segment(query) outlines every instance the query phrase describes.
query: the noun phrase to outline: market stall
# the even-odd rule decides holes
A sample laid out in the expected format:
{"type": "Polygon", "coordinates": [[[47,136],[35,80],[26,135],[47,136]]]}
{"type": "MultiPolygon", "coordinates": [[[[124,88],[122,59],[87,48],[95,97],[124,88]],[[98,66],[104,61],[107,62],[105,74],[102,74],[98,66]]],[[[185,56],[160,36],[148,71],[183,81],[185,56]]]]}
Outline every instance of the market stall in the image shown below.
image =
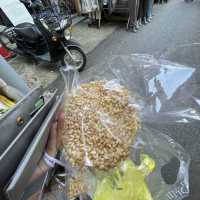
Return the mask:
{"type": "Polygon", "coordinates": [[[0,127],[1,131],[0,148],[0,200],[20,200],[25,197],[23,195],[32,195],[25,189],[29,186],[28,183],[33,173],[37,167],[37,165],[43,154],[49,134],[49,130],[53,119],[59,108],[62,102],[65,85],[64,79],[61,75],[51,84],[46,87],[47,88],[38,87],[30,89],[17,73],[14,70],[1,56],[0,59],[0,116],[0,127]]]}

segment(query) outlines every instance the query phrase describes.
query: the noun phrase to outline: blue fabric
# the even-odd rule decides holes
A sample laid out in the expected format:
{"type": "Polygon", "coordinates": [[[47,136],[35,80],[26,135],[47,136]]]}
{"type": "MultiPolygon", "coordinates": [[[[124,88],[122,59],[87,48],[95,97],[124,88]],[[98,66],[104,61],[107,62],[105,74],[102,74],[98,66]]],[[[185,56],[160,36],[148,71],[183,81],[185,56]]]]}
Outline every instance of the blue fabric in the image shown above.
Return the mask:
{"type": "Polygon", "coordinates": [[[146,0],[148,1],[147,10],[147,18],[150,17],[152,17],[153,4],[153,0],[146,0]]]}

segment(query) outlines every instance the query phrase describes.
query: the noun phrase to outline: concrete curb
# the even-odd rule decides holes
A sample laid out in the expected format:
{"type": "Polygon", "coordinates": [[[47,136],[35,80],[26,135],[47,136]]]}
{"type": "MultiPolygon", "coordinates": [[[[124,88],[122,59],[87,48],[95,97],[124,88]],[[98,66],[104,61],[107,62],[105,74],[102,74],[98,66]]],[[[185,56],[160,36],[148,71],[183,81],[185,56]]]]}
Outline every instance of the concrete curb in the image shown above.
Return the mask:
{"type": "Polygon", "coordinates": [[[80,23],[86,19],[88,17],[84,16],[80,16],[77,14],[75,14],[71,16],[72,18],[72,26],[75,26],[76,24],[80,23]]]}

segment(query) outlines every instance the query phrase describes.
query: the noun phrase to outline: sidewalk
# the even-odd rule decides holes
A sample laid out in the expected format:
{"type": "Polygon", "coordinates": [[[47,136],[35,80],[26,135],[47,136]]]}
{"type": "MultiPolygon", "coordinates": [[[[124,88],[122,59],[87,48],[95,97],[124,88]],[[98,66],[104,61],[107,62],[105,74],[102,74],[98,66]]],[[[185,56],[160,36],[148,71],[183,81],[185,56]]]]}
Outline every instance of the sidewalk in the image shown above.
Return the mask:
{"type": "MultiPolygon", "coordinates": [[[[42,63],[42,62],[38,65],[31,60],[20,56],[16,57],[9,61],[9,62],[15,69],[27,82],[30,87],[34,87],[40,84],[45,85],[54,80],[57,76],[58,71],[56,67],[51,65],[51,66],[47,63],[42,63]]],[[[99,30],[95,27],[88,27],[87,20],[83,18],[79,17],[76,17],[73,21],[74,26],[73,27],[72,38],[81,44],[82,47],[85,52],[88,53],[92,51],[104,40],[115,31],[117,26],[112,24],[102,24],[101,28],[99,30]]]]}
{"type": "Polygon", "coordinates": [[[79,42],[82,46],[86,53],[88,53],[92,51],[94,49],[104,40],[115,31],[117,26],[113,24],[109,23],[102,24],[101,28],[99,30],[96,26],[88,27],[88,21],[86,18],[85,20],[78,24],[74,26],[74,28],[72,34],[72,38],[79,42]]]}

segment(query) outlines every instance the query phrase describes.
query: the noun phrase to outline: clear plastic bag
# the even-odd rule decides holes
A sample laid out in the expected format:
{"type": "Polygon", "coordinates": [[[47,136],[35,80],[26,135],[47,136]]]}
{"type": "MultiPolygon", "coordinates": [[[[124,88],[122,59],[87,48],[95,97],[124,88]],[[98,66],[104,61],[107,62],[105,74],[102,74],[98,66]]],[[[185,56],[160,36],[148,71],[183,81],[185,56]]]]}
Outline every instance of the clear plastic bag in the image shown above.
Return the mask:
{"type": "MultiPolygon", "coordinates": [[[[133,92],[135,97],[135,102],[140,108],[141,122],[174,123],[189,123],[200,119],[199,108],[199,93],[198,82],[196,77],[199,76],[199,72],[195,68],[173,62],[163,59],[158,59],[151,55],[141,54],[133,54],[131,55],[118,55],[112,57],[106,67],[104,71],[96,72],[97,69],[87,73],[87,77],[83,77],[86,82],[91,80],[102,79],[111,80],[116,79],[125,87],[131,92],[133,92]]],[[[163,54],[162,57],[167,54],[163,54]]]]}
{"type": "Polygon", "coordinates": [[[135,107],[129,103],[128,91],[117,82],[115,81],[97,81],[86,84],[83,84],[79,86],[72,95],[70,99],[65,105],[64,111],[65,113],[65,120],[63,132],[63,145],[71,162],[76,166],[81,168],[85,166],[94,167],[95,169],[108,170],[116,166],[121,161],[128,157],[129,153],[129,148],[132,144],[137,130],[139,127],[139,121],[135,107]]]}
{"type": "Polygon", "coordinates": [[[135,143],[134,142],[133,148],[132,159],[137,161],[138,155],[145,153],[155,160],[156,164],[156,168],[151,175],[147,177],[147,184],[150,190],[154,200],[179,200],[184,198],[188,196],[189,191],[188,172],[190,160],[190,157],[181,146],[168,136],[163,134],[159,131],[152,128],[146,125],[138,131],[138,136],[135,143]]]}
{"type": "MultiPolygon", "coordinates": [[[[130,158],[137,169],[140,165],[140,157],[144,154],[149,156],[155,163],[155,168],[143,179],[153,200],[180,200],[189,195],[189,182],[188,174],[190,157],[181,146],[168,136],[162,134],[160,126],[167,124],[169,126],[174,125],[189,124],[200,120],[199,108],[199,92],[198,83],[195,77],[199,74],[195,68],[184,65],[171,62],[162,58],[158,59],[150,55],[140,54],[122,55],[112,57],[104,71],[87,71],[87,76],[78,82],[75,74],[72,89],[70,93],[67,97],[65,111],[70,115],[66,115],[66,121],[63,140],[66,158],[72,165],[69,170],[73,169],[70,177],[75,179],[81,177],[82,187],[81,193],[87,193],[94,198],[100,182],[109,179],[122,164],[130,158]],[[98,159],[104,164],[113,160],[112,164],[101,167],[96,161],[94,156],[98,154],[98,159]],[[118,154],[124,147],[127,147],[127,153],[122,156],[122,154],[118,154]],[[109,151],[105,151],[101,147],[101,142],[108,147],[109,151]],[[135,126],[127,130],[127,124],[135,124],[135,126]],[[91,137],[99,136],[98,140],[90,141],[91,137]],[[72,142],[77,141],[82,145],[77,145],[72,142]],[[94,85],[98,87],[98,92],[94,89],[94,85]],[[88,129],[95,125],[91,132],[88,129]],[[115,163],[116,155],[120,155],[115,163]],[[105,142],[107,136],[111,139],[105,142]],[[75,126],[75,130],[72,130],[71,126],[75,126]],[[95,145],[95,150],[90,147],[95,145]],[[81,108],[78,111],[76,106],[81,108]],[[117,145],[111,143],[115,141],[117,145]],[[100,152],[95,152],[97,148],[100,152]],[[73,138],[75,134],[77,138],[73,138]],[[67,144],[71,142],[71,146],[67,144]]],[[[138,200],[145,197],[139,196],[129,200],[138,200]]],[[[70,178],[68,180],[70,185],[70,178]]]]}

